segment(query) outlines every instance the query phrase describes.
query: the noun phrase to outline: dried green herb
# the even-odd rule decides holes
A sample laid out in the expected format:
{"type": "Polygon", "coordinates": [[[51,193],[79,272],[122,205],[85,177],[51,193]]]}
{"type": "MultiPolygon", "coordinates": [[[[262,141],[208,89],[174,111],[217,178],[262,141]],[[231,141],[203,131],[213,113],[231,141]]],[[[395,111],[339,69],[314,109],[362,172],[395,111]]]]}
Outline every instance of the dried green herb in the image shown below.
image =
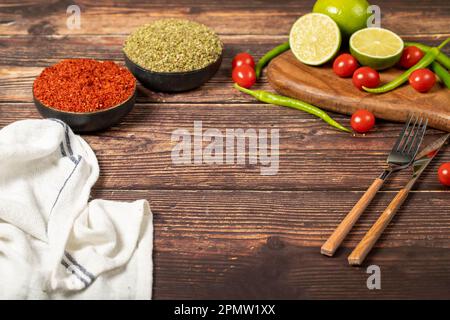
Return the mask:
{"type": "Polygon", "coordinates": [[[215,32],[203,24],[187,20],[177,19],[164,19],[142,26],[129,35],[125,42],[124,51],[128,58],[145,69],[156,72],[178,72],[191,71],[203,68],[217,60],[221,55],[223,48],[223,44],[215,32]]]}

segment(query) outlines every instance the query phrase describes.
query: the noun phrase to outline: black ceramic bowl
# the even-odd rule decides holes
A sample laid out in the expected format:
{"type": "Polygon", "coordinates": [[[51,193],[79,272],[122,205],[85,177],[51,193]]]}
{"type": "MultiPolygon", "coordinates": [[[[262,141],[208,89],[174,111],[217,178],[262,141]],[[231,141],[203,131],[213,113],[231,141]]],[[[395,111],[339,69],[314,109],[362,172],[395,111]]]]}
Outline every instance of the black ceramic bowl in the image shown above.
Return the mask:
{"type": "Polygon", "coordinates": [[[135,87],[133,94],[125,101],[117,105],[110,108],[93,112],[87,112],[83,113],[63,111],[53,108],[44,104],[33,95],[34,102],[39,113],[45,118],[55,118],[63,121],[68,125],[69,125],[74,132],[82,133],[98,131],[106,129],[115,124],[119,123],[121,119],[131,111],[135,104],[136,96],[136,89],[135,87]]]}
{"type": "Polygon", "coordinates": [[[217,60],[204,68],[187,72],[156,72],[150,71],[138,65],[129,59],[125,53],[124,56],[126,65],[131,72],[145,87],[153,91],[170,92],[179,92],[191,90],[201,86],[206,82],[216,73],[220,66],[222,61],[223,51],[217,60]]]}

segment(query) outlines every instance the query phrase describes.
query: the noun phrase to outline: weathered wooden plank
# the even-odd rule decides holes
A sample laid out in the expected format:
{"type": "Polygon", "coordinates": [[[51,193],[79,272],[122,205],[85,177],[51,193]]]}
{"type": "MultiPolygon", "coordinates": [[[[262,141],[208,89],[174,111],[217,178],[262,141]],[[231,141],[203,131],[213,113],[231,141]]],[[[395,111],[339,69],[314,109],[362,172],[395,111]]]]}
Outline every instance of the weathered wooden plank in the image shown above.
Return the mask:
{"type": "MultiPolygon", "coordinates": [[[[86,36],[82,35],[61,35],[39,36],[33,37],[26,35],[20,35],[16,36],[0,36],[0,65],[4,67],[39,67],[43,68],[66,58],[89,58],[102,60],[112,60],[118,62],[123,62],[122,46],[126,38],[124,35],[106,35],[94,36],[90,35],[86,36]],[[41,50],[43,46],[47,49],[45,51],[41,50]]],[[[224,57],[223,64],[227,69],[231,68],[231,60],[236,53],[244,51],[250,52],[257,59],[273,47],[287,40],[288,35],[224,35],[220,37],[224,43],[225,52],[224,57]]],[[[405,37],[405,40],[418,41],[431,45],[438,45],[446,36],[411,36],[405,37]]],[[[444,47],[443,52],[450,53],[450,48],[444,47]]],[[[220,77],[224,75],[219,72],[220,77]]]]}
{"type": "Polygon", "coordinates": [[[333,229],[360,196],[361,192],[265,192],[243,191],[150,191],[104,190],[101,183],[94,192],[93,197],[125,201],[145,198],[150,201],[155,221],[155,298],[273,298],[449,298],[448,286],[450,282],[450,205],[447,194],[442,192],[414,192],[391,223],[362,268],[349,267],[346,257],[395,194],[390,192],[381,193],[374,203],[369,207],[334,258],[323,257],[319,252],[320,246],[333,229]],[[382,291],[369,291],[366,286],[366,267],[373,264],[380,266],[382,274],[382,291]]]}
{"type": "MultiPolygon", "coordinates": [[[[157,233],[156,241],[176,241],[181,238],[197,238],[200,242],[207,241],[246,240],[255,245],[270,236],[283,236],[283,241],[298,246],[319,247],[333,231],[336,226],[362,194],[362,192],[334,191],[323,192],[319,191],[256,191],[234,190],[104,190],[104,183],[98,182],[92,196],[111,200],[130,201],[142,198],[149,200],[154,214],[157,233]]],[[[377,244],[379,248],[408,246],[450,248],[450,204],[447,200],[448,192],[423,192],[413,191],[377,244]]],[[[394,196],[396,192],[381,192],[365,212],[344,243],[346,247],[354,247],[394,196]]],[[[160,248],[161,251],[183,250],[187,253],[194,253],[199,248],[187,241],[177,247],[160,248]]],[[[229,254],[236,252],[232,247],[226,248],[219,245],[217,253],[223,252],[229,254]]]]}
{"type": "MultiPolygon", "coordinates": [[[[297,190],[362,190],[367,188],[384,167],[387,155],[401,129],[401,124],[380,122],[375,131],[365,136],[354,137],[337,131],[310,115],[295,110],[265,105],[227,104],[165,105],[161,104],[149,105],[138,104],[122,123],[102,133],[85,136],[98,156],[102,171],[101,180],[106,188],[157,189],[218,189],[297,190]],[[279,129],[280,140],[279,172],[273,176],[261,176],[261,166],[252,164],[212,165],[176,165],[172,163],[171,152],[176,143],[171,141],[172,131],[179,129],[187,129],[193,134],[194,121],[202,121],[203,131],[212,128],[218,128],[224,135],[227,129],[279,129]]],[[[0,127],[19,119],[39,117],[32,104],[0,104],[0,127]]],[[[447,146],[425,172],[416,188],[420,190],[446,190],[437,180],[436,173],[438,165],[444,161],[450,161],[449,146],[447,146]]],[[[404,184],[408,176],[405,171],[385,186],[386,190],[396,190],[404,184]]],[[[426,142],[436,138],[442,133],[435,130],[430,130],[426,142]]],[[[349,117],[336,115],[336,119],[348,126],[349,117]]]]}
{"type": "MultiPolygon", "coordinates": [[[[81,9],[81,29],[69,30],[66,25],[67,16],[66,9],[72,2],[64,0],[58,1],[27,1],[19,3],[3,4],[0,8],[1,17],[0,34],[127,34],[141,24],[157,19],[167,17],[180,17],[193,19],[209,25],[221,34],[227,33],[240,34],[286,34],[295,20],[301,15],[311,11],[314,0],[303,1],[251,2],[243,3],[237,0],[222,2],[224,1],[137,1],[131,6],[125,2],[113,1],[76,1],[81,9]]],[[[375,3],[381,7],[382,19],[382,25],[401,34],[435,34],[450,33],[447,21],[442,16],[449,10],[449,4],[444,1],[423,1],[412,3],[405,1],[398,1],[381,0],[375,3]]]]}
{"type": "MultiPolygon", "coordinates": [[[[124,36],[89,37],[81,36],[45,37],[12,36],[8,37],[0,37],[0,98],[0,102],[32,102],[32,85],[35,78],[45,67],[55,63],[61,59],[75,57],[85,57],[106,60],[114,60],[123,64],[123,58],[121,50],[124,36]],[[42,50],[43,46],[47,50],[42,50]]],[[[217,74],[207,83],[197,90],[176,94],[170,94],[156,93],[139,86],[138,102],[181,102],[186,103],[209,102],[213,103],[222,102],[254,102],[252,98],[238,92],[232,88],[231,73],[231,59],[237,52],[248,51],[258,58],[273,47],[286,40],[284,36],[224,36],[225,54],[223,63],[217,74]]],[[[437,44],[444,37],[431,38],[427,37],[421,39],[430,45],[437,44]]],[[[258,83],[258,88],[271,90],[264,76],[258,83]]],[[[445,50],[450,54],[450,46],[445,50]]]]}
{"type": "Polygon", "coordinates": [[[381,264],[381,290],[368,290],[366,282],[370,274],[366,274],[366,268],[351,268],[346,261],[346,257],[351,251],[347,249],[333,260],[320,255],[316,249],[284,245],[279,249],[273,249],[263,244],[255,248],[255,253],[249,256],[239,257],[235,255],[207,255],[196,258],[190,254],[170,253],[160,254],[156,248],[154,257],[155,265],[154,299],[232,299],[449,299],[449,264],[448,249],[430,248],[405,248],[384,249],[376,262],[377,265],[381,264]],[[425,254],[431,260],[425,261],[415,258],[425,254]]]}
{"type": "MultiPolygon", "coordinates": [[[[45,67],[65,58],[72,57],[76,58],[78,57],[113,60],[119,62],[123,61],[122,47],[126,37],[125,35],[104,35],[90,36],[79,35],[37,36],[33,37],[28,35],[9,36],[0,36],[0,65],[4,66],[25,67],[45,67]],[[47,49],[45,51],[41,50],[43,46],[47,49]]],[[[223,65],[231,69],[231,60],[234,54],[243,51],[248,51],[257,58],[261,56],[273,47],[287,40],[287,35],[276,36],[270,35],[224,35],[220,37],[224,43],[225,53],[223,65]]],[[[428,42],[432,42],[437,43],[438,39],[427,37],[423,37],[428,42]]]]}

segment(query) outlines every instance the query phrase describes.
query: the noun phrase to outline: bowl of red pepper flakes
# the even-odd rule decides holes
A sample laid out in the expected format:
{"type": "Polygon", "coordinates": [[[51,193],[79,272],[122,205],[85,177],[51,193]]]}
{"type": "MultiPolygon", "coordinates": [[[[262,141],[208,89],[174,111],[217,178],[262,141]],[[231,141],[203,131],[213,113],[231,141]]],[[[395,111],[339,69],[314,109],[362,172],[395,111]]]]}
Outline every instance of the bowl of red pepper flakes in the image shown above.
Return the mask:
{"type": "Polygon", "coordinates": [[[33,86],[33,96],[36,107],[43,117],[60,119],[66,123],[76,132],[90,132],[104,130],[119,122],[126,115],[131,111],[134,106],[136,97],[136,80],[129,70],[111,61],[99,61],[91,59],[66,59],[44,69],[40,75],[35,79],[33,86]]]}

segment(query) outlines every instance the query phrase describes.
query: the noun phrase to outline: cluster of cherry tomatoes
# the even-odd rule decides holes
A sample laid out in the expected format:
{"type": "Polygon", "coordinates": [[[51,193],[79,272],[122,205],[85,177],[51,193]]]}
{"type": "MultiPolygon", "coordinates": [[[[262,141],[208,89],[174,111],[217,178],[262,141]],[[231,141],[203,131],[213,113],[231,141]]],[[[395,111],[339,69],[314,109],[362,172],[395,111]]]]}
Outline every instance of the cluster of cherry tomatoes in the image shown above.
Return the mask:
{"type": "MultiPolygon", "coordinates": [[[[372,68],[366,66],[360,67],[356,59],[351,54],[345,53],[338,56],[333,63],[333,71],[340,77],[346,78],[351,77],[355,87],[361,90],[365,87],[370,88],[375,88],[379,86],[380,82],[380,76],[378,72],[372,68]]],[[[419,92],[424,93],[429,91],[433,87],[436,82],[436,77],[434,73],[428,69],[424,68],[414,71],[409,77],[409,82],[412,87],[419,92]]],[[[424,52],[415,46],[409,46],[404,49],[399,64],[402,68],[409,69],[420,61],[424,57],[424,52]]]]}
{"type": "MultiPolygon", "coordinates": [[[[344,53],[337,57],[333,64],[333,71],[340,77],[346,78],[351,77],[354,86],[361,90],[363,86],[370,88],[378,87],[380,83],[380,77],[378,71],[366,66],[360,67],[356,59],[348,53],[344,53]]],[[[409,77],[409,82],[412,87],[419,92],[424,93],[429,91],[434,85],[436,81],[436,77],[434,73],[427,68],[415,70],[409,77]]],[[[373,114],[366,110],[358,110],[352,115],[351,124],[353,130],[359,133],[364,133],[369,131],[375,124],[375,118],[373,114]]],[[[420,49],[414,46],[409,46],[404,49],[402,56],[399,62],[399,66],[403,68],[408,69],[415,65],[423,58],[424,54],[420,49]]],[[[445,186],[450,186],[450,162],[441,164],[438,170],[438,178],[441,184],[445,186]]]]}
{"type": "MultiPolygon", "coordinates": [[[[256,83],[255,63],[254,58],[249,53],[243,52],[237,54],[232,61],[232,78],[235,83],[244,88],[250,88],[256,83]]],[[[351,125],[354,131],[361,133],[367,132],[372,129],[375,123],[375,117],[370,111],[364,110],[359,110],[354,113],[351,119],[351,125]]],[[[348,74],[348,66],[340,69],[340,77],[348,74]]],[[[350,56],[354,61],[352,64],[357,67],[357,62],[350,54],[344,54],[340,56],[350,56]]]]}
{"type": "MultiPolygon", "coordinates": [[[[333,64],[333,70],[338,76],[346,78],[352,76],[353,83],[358,89],[362,90],[363,85],[370,88],[378,86],[380,81],[379,75],[376,71],[369,67],[363,67],[359,68],[359,65],[356,59],[351,55],[345,52],[336,58],[333,64]]],[[[353,114],[350,121],[353,131],[360,133],[365,133],[372,129],[375,124],[375,116],[369,111],[364,109],[360,109],[353,114]]]]}
{"type": "Polygon", "coordinates": [[[255,62],[253,58],[250,54],[244,52],[236,55],[232,61],[232,80],[240,86],[245,88],[249,88],[254,85],[256,81],[255,62]]]}
{"type": "MultiPolygon", "coordinates": [[[[345,53],[337,57],[333,65],[333,69],[336,74],[341,77],[348,77],[352,76],[354,85],[361,90],[363,86],[371,88],[379,86],[380,78],[378,72],[369,67],[359,67],[358,63],[352,55],[345,53]]],[[[236,55],[232,61],[232,80],[243,88],[250,88],[256,83],[255,63],[254,58],[249,54],[244,52],[236,55]]],[[[366,133],[374,127],[375,123],[375,117],[369,110],[360,109],[353,114],[351,118],[351,125],[354,131],[360,133],[366,133]]],[[[420,92],[426,92],[433,86],[436,79],[433,73],[427,69],[418,69],[419,73],[413,73],[410,78],[410,82],[413,87],[420,92]],[[434,79],[433,83],[428,78],[434,79]],[[426,77],[426,81],[421,79],[426,77]]],[[[423,52],[419,49],[415,47],[406,47],[399,64],[405,68],[409,68],[417,63],[423,56],[423,52]]],[[[440,182],[446,186],[450,186],[450,163],[443,163],[438,170],[438,177],[440,182]]]]}

